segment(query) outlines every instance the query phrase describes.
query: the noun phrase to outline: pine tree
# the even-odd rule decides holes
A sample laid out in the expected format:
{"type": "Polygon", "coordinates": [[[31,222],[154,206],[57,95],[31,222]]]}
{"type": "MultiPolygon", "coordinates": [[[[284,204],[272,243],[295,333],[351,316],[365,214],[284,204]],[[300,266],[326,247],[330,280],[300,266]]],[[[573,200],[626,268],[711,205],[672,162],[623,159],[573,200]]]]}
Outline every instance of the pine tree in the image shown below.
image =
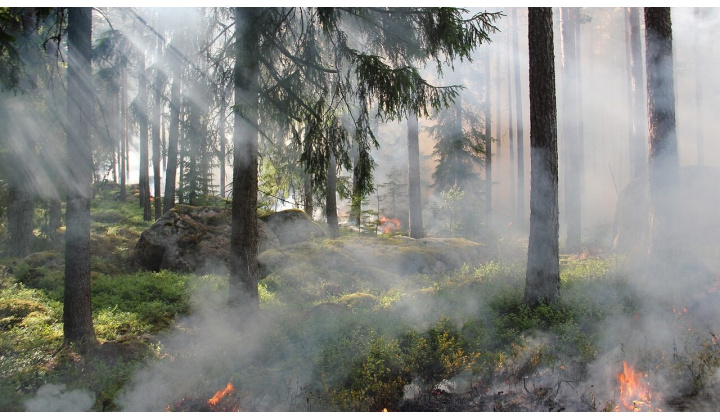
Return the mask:
{"type": "Polygon", "coordinates": [[[529,305],[554,302],[558,297],[560,284],[559,261],[558,178],[557,125],[553,39],[552,8],[531,8],[528,14],[530,105],[531,179],[530,214],[530,229],[526,275],[526,282],[523,302],[529,305]]]}

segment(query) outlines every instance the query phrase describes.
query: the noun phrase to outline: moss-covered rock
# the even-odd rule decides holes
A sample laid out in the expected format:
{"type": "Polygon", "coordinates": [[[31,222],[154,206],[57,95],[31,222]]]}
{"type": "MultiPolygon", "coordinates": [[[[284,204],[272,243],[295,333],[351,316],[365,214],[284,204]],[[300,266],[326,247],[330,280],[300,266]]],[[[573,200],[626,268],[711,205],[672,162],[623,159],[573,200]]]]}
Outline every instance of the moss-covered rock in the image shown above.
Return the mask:
{"type": "Polygon", "coordinates": [[[271,249],[259,254],[262,275],[266,280],[268,288],[288,295],[281,298],[301,305],[328,299],[335,299],[347,292],[361,290],[365,293],[378,296],[396,287],[403,287],[409,283],[417,283],[415,276],[421,274],[435,274],[452,271],[465,265],[476,266],[488,261],[491,256],[485,246],[464,239],[454,238],[432,238],[417,240],[409,238],[396,237],[392,238],[349,236],[340,238],[305,242],[278,249],[271,249]]]}
{"type": "MultiPolygon", "coordinates": [[[[150,227],[142,233],[135,248],[135,258],[141,267],[154,271],[165,269],[184,272],[198,272],[213,271],[228,264],[229,259],[231,222],[229,209],[221,207],[178,205],[167,212],[150,227]]],[[[280,246],[278,240],[262,221],[258,221],[260,251],[280,246]]]]}
{"type": "Polygon", "coordinates": [[[9,328],[23,321],[23,319],[32,313],[37,312],[44,313],[48,311],[47,307],[37,302],[23,299],[5,299],[0,301],[0,329],[5,328],[9,328]]]}
{"type": "Polygon", "coordinates": [[[317,237],[325,237],[325,231],[316,223],[303,211],[299,209],[288,209],[260,217],[263,220],[278,239],[280,244],[283,246],[291,245],[297,243],[307,241],[317,237]]]}

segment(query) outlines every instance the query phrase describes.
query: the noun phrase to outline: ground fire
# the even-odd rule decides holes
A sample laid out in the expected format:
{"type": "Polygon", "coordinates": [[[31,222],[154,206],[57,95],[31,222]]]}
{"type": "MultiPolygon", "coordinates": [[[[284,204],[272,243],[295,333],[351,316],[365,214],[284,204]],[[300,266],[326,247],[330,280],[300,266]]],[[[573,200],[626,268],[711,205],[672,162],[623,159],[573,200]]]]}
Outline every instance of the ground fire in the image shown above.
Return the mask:
{"type": "Polygon", "coordinates": [[[235,393],[235,389],[231,381],[224,388],[217,391],[211,398],[207,399],[196,397],[185,397],[175,404],[167,407],[165,411],[202,412],[232,412],[241,411],[239,408],[239,401],[235,393]]]}
{"type": "Polygon", "coordinates": [[[641,375],[637,373],[632,366],[629,366],[626,361],[623,361],[623,372],[617,375],[620,390],[619,403],[615,408],[615,411],[630,411],[634,412],[643,411],[663,411],[653,406],[653,395],[649,387],[647,380],[648,374],[641,375]]]}
{"type": "Polygon", "coordinates": [[[401,226],[401,221],[397,219],[393,218],[388,218],[383,215],[382,214],[378,220],[378,225],[383,234],[388,234],[394,231],[400,230],[401,226]]]}

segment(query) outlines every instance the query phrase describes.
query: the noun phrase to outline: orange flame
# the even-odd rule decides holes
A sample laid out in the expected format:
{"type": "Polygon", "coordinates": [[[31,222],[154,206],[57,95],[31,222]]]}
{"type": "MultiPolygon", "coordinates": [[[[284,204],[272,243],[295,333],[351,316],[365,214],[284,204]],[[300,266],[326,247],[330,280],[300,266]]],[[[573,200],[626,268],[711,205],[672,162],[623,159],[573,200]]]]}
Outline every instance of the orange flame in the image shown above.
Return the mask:
{"type": "Polygon", "coordinates": [[[224,398],[232,395],[234,391],[234,387],[230,381],[225,388],[218,391],[208,401],[209,405],[215,406],[221,402],[224,398]]]}
{"type": "Polygon", "coordinates": [[[382,412],[388,412],[388,409],[387,408],[383,408],[382,412]]]}
{"type": "Polygon", "coordinates": [[[627,362],[623,360],[623,372],[618,374],[617,376],[620,387],[620,404],[615,407],[615,411],[631,411],[635,412],[642,411],[663,411],[652,406],[652,393],[648,387],[649,383],[643,381],[643,377],[647,380],[647,374],[642,376],[635,372],[633,366],[628,366],[627,362]]]}
{"type": "Polygon", "coordinates": [[[382,214],[378,220],[379,226],[383,234],[388,234],[401,228],[401,221],[397,219],[393,218],[388,218],[383,215],[382,214]]]}

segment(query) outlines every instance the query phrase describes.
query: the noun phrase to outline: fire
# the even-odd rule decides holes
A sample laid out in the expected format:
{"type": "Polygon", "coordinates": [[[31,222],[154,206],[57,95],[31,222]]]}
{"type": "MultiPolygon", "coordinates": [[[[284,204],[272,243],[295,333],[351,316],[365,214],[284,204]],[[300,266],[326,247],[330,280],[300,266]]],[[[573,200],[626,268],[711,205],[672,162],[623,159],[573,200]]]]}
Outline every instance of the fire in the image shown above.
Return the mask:
{"type": "Polygon", "coordinates": [[[220,390],[215,393],[213,397],[208,400],[208,403],[215,406],[227,396],[231,396],[234,391],[234,387],[230,381],[225,388],[220,390]]]}
{"type": "Polygon", "coordinates": [[[617,375],[620,388],[620,404],[615,407],[615,411],[663,411],[652,406],[652,393],[649,389],[647,381],[647,374],[643,375],[639,375],[632,366],[628,366],[627,362],[623,360],[623,372],[617,375]]]}
{"type": "Polygon", "coordinates": [[[388,412],[388,409],[387,408],[383,408],[382,412],[388,412]]]}
{"type": "Polygon", "coordinates": [[[393,218],[388,218],[383,215],[382,214],[378,220],[378,224],[383,234],[388,234],[401,228],[401,221],[397,219],[393,218]]]}
{"type": "Polygon", "coordinates": [[[212,407],[213,410],[224,411],[237,411],[237,405],[235,404],[228,410],[228,406],[231,398],[235,390],[231,382],[229,382],[226,387],[218,391],[208,400],[208,404],[212,407]]]}

